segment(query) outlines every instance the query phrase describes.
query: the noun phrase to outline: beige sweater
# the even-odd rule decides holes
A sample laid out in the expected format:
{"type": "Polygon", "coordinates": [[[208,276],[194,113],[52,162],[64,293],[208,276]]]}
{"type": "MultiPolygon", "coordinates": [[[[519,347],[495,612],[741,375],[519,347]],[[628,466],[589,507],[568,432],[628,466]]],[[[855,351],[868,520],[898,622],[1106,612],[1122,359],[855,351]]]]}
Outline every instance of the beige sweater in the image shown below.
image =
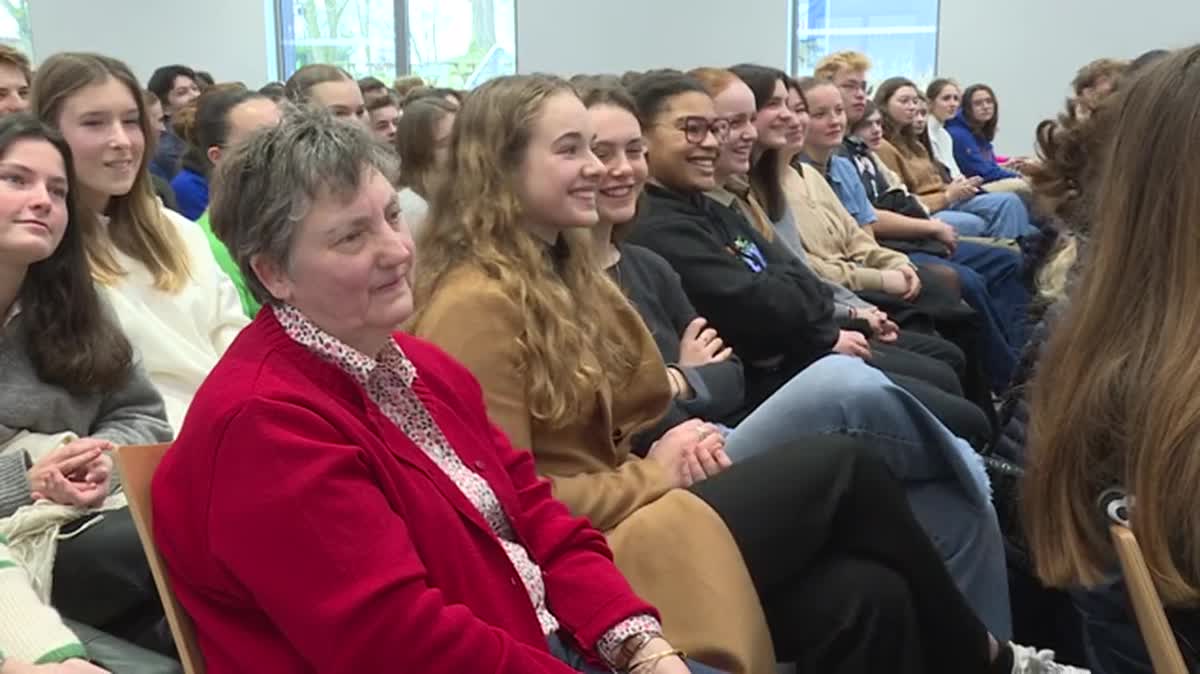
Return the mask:
{"type": "Polygon", "coordinates": [[[902,253],[880,246],[868,232],[862,228],[844,207],[834,191],[817,169],[804,164],[802,174],[797,171],[785,171],[782,180],[787,201],[794,214],[801,239],[809,256],[810,267],[819,275],[855,291],[878,291],[883,289],[882,271],[912,266],[908,258],[902,253]]]}
{"type": "Polygon", "coordinates": [[[29,663],[61,662],[73,658],[86,658],[85,650],[77,638],[63,623],[56,611],[39,599],[24,568],[16,563],[9,552],[6,539],[0,535],[0,661],[7,658],[29,663]]]}

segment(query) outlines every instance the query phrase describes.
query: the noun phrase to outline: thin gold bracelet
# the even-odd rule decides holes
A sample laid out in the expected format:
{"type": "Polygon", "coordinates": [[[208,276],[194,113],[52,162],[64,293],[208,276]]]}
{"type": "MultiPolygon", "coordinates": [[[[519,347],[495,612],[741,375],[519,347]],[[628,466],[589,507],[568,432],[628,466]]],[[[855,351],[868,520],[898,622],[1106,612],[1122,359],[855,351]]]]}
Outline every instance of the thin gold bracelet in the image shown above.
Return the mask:
{"type": "Polygon", "coordinates": [[[632,662],[627,666],[626,671],[632,673],[639,668],[648,665],[655,665],[662,660],[676,655],[682,659],[686,659],[686,653],[680,649],[671,649],[648,655],[632,662]]]}

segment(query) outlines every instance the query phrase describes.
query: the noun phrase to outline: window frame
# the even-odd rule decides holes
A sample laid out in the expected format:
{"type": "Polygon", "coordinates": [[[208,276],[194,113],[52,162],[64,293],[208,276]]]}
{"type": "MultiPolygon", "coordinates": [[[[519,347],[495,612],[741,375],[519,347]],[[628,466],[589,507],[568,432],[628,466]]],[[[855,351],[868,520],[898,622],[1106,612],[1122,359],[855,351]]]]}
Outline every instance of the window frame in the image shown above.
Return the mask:
{"type": "MultiPolygon", "coordinates": [[[[275,35],[276,75],[279,81],[285,81],[297,69],[294,48],[289,56],[285,43],[295,43],[294,22],[284,20],[284,3],[290,0],[273,0],[275,35]]],[[[409,0],[391,0],[394,12],[394,29],[396,33],[395,51],[396,77],[412,75],[409,53],[410,32],[409,27],[409,0]]],[[[519,2],[513,0],[513,61],[515,74],[521,71],[517,46],[519,42],[519,2]]]]}
{"type": "MultiPolygon", "coordinates": [[[[793,76],[804,76],[812,73],[799,73],[799,55],[802,40],[800,36],[799,19],[800,14],[799,7],[801,0],[789,0],[789,70],[793,76]]],[[[940,49],[941,11],[943,0],[928,0],[935,5],[934,14],[936,18],[933,35],[934,50],[932,67],[934,73],[939,72],[940,49]]],[[[900,35],[905,33],[901,31],[896,33],[877,33],[883,35],[900,35]]],[[[838,0],[825,0],[827,5],[831,5],[838,0]]],[[[870,34],[866,30],[863,35],[870,34]]],[[[831,37],[832,33],[825,36],[831,37]]]]}

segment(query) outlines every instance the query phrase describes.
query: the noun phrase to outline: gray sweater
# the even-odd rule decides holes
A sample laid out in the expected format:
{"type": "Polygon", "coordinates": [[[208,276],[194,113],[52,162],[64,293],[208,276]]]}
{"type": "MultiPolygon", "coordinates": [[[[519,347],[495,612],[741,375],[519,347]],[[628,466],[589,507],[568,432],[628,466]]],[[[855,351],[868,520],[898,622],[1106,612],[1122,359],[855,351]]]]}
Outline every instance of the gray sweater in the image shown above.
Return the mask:
{"type": "Polygon", "coordinates": [[[22,430],[40,434],[52,434],[70,431],[81,437],[92,437],[108,440],[117,445],[144,444],[169,441],[174,434],[166,420],[162,399],[139,366],[135,365],[123,387],[101,393],[74,395],[59,387],[45,383],[37,375],[27,347],[29,337],[22,313],[0,329],[0,448],[0,517],[5,517],[30,500],[29,486],[26,474],[31,458],[19,442],[10,442],[22,430]]]}

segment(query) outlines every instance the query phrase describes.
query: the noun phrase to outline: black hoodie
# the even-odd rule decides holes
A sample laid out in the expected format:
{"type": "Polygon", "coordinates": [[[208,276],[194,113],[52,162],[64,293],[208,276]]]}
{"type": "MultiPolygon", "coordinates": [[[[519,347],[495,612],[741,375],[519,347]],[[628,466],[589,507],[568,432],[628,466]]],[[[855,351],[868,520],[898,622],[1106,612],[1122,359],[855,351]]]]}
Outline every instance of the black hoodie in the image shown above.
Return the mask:
{"type": "Polygon", "coordinates": [[[778,243],[766,241],[738,211],[720,204],[699,192],[685,194],[649,184],[629,242],[651,249],[667,260],[680,276],[685,292],[700,313],[745,362],[752,365],[765,362],[795,372],[831,351],[839,336],[831,293],[824,283],[778,243]]]}

